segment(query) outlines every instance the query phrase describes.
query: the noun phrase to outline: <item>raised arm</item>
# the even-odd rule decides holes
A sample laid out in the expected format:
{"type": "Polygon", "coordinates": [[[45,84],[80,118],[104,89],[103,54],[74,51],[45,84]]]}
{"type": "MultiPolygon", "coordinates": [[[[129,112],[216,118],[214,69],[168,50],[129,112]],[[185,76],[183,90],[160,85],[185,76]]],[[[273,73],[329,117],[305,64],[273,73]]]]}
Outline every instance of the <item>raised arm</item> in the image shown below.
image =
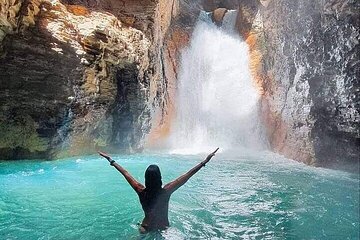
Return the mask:
{"type": "Polygon", "coordinates": [[[111,166],[115,167],[125,178],[127,181],[136,192],[139,193],[145,188],[142,184],[138,182],[131,176],[129,172],[128,172],[121,166],[114,161],[110,156],[105,153],[101,152],[98,152],[100,155],[108,160],[111,166]]]}
{"type": "Polygon", "coordinates": [[[208,163],[218,150],[219,149],[218,147],[215,151],[208,155],[206,159],[194,167],[186,173],[173,181],[169,183],[164,186],[164,189],[170,193],[170,194],[177,190],[177,189],[183,185],[196,173],[203,167],[204,167],[206,163],[208,163]]]}

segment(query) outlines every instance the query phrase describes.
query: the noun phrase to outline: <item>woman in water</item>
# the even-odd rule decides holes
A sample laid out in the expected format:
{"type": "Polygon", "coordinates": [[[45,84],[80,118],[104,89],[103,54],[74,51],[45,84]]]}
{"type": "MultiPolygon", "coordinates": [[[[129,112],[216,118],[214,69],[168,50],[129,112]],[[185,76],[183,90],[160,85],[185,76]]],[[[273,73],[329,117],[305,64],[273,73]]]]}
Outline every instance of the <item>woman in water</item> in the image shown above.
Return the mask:
{"type": "Polygon", "coordinates": [[[133,178],[126,170],[113,160],[106,153],[99,152],[99,154],[108,160],[111,166],[115,167],[125,178],[138,195],[145,215],[140,227],[140,232],[143,233],[154,230],[163,230],[169,226],[168,213],[169,200],[172,193],[187,182],[192,176],[208,163],[215,154],[219,148],[218,147],[215,151],[208,155],[206,159],[178,178],[162,187],[162,183],[160,170],[157,165],[150,165],[145,172],[145,186],[144,186],[133,178]]]}

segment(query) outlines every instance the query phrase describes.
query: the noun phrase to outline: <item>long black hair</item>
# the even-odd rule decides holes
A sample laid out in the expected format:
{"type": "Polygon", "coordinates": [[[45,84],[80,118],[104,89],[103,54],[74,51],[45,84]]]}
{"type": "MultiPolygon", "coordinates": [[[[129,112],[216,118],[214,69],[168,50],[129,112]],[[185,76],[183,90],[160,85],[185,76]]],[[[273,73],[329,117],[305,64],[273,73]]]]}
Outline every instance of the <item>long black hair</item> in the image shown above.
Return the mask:
{"type": "Polygon", "coordinates": [[[156,165],[151,165],[146,169],[145,174],[145,185],[147,190],[151,192],[160,190],[162,186],[162,179],[160,170],[158,166],[156,165]]]}
{"type": "Polygon", "coordinates": [[[162,189],[162,185],[161,174],[159,167],[156,165],[151,165],[146,169],[145,174],[145,190],[144,190],[142,195],[140,195],[140,200],[144,211],[147,211],[152,208],[155,203],[158,196],[162,189]]]}

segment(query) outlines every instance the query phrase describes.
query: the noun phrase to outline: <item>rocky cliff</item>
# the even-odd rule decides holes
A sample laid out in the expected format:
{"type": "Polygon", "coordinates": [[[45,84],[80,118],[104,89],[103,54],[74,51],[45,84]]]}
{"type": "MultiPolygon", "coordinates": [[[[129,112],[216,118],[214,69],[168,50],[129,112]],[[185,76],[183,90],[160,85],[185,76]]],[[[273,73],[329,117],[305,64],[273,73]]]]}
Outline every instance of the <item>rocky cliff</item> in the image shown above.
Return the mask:
{"type": "Polygon", "coordinates": [[[115,1],[27,0],[23,1],[11,0],[0,0],[0,39],[1,43],[0,74],[0,101],[1,105],[0,126],[1,135],[0,142],[0,158],[5,159],[40,158],[50,158],[94,152],[97,147],[114,151],[135,151],[142,148],[144,136],[150,130],[150,120],[153,112],[163,101],[162,95],[165,87],[162,80],[162,70],[159,52],[164,34],[169,26],[172,16],[176,11],[177,1],[115,1]]]}
{"type": "MultiPolygon", "coordinates": [[[[293,159],[312,165],[357,170],[359,162],[360,135],[359,94],[359,3],[355,1],[338,0],[330,1],[315,1],[311,2],[271,0],[256,1],[246,0],[222,1],[207,0],[209,1],[192,1],[192,8],[213,12],[213,19],[218,25],[227,9],[238,9],[237,26],[239,33],[249,45],[250,66],[254,81],[261,95],[261,114],[272,150],[293,159]]],[[[165,44],[170,61],[164,69],[172,68],[166,72],[171,83],[176,82],[176,72],[180,51],[188,42],[196,18],[187,16],[187,22],[177,18],[173,23],[165,44]]],[[[166,131],[161,133],[167,135],[170,120],[166,120],[166,131]]],[[[194,10],[186,12],[195,15],[194,10]]],[[[171,118],[173,114],[166,115],[171,118]]]]}
{"type": "Polygon", "coordinates": [[[152,148],[163,147],[163,142],[170,133],[171,126],[175,116],[176,96],[175,98],[177,84],[178,72],[182,49],[188,45],[200,12],[203,8],[201,0],[182,0],[178,2],[178,7],[177,14],[174,13],[169,27],[163,36],[163,45],[160,49],[161,62],[163,73],[162,79],[165,84],[166,91],[162,94],[163,98],[162,105],[155,114],[152,120],[152,127],[150,133],[146,139],[146,146],[152,148]]]}
{"type": "Polygon", "coordinates": [[[98,147],[112,151],[134,151],[141,150],[145,142],[154,148],[169,131],[174,114],[176,84],[181,50],[188,44],[200,10],[213,11],[213,19],[218,25],[228,9],[238,9],[237,29],[249,46],[251,72],[261,95],[261,114],[272,149],[292,159],[319,166],[351,168],[359,162],[359,62],[359,3],[355,0],[321,0],[306,2],[298,0],[291,1],[279,0],[195,0],[145,0],[118,1],[112,0],[0,0],[0,132],[0,158],[14,159],[39,157],[44,158],[90,153],[98,147]]]}
{"type": "Polygon", "coordinates": [[[358,1],[344,0],[322,1],[263,1],[263,5],[259,5],[259,13],[261,17],[263,35],[257,33],[257,45],[261,45],[263,58],[262,78],[265,91],[263,99],[263,115],[272,147],[277,151],[291,158],[319,166],[349,168],[354,168],[359,162],[360,130],[359,125],[360,121],[359,104],[360,100],[359,89],[360,64],[359,57],[359,22],[360,5],[358,1]]]}

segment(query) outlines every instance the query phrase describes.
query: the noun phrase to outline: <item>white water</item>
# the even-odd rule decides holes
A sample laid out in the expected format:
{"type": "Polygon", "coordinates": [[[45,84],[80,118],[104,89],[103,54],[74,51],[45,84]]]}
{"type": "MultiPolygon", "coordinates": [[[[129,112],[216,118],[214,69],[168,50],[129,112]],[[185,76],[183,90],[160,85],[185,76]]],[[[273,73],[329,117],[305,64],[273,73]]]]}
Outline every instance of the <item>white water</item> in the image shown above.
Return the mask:
{"type": "Polygon", "coordinates": [[[263,148],[264,145],[257,114],[259,96],[251,79],[249,65],[248,46],[234,30],[236,11],[230,11],[225,15],[222,28],[215,26],[206,14],[202,13],[196,26],[189,46],[182,54],[176,103],[176,119],[171,132],[169,143],[173,153],[193,154],[203,152],[207,152],[211,149],[219,147],[223,150],[238,148],[263,148]]]}

